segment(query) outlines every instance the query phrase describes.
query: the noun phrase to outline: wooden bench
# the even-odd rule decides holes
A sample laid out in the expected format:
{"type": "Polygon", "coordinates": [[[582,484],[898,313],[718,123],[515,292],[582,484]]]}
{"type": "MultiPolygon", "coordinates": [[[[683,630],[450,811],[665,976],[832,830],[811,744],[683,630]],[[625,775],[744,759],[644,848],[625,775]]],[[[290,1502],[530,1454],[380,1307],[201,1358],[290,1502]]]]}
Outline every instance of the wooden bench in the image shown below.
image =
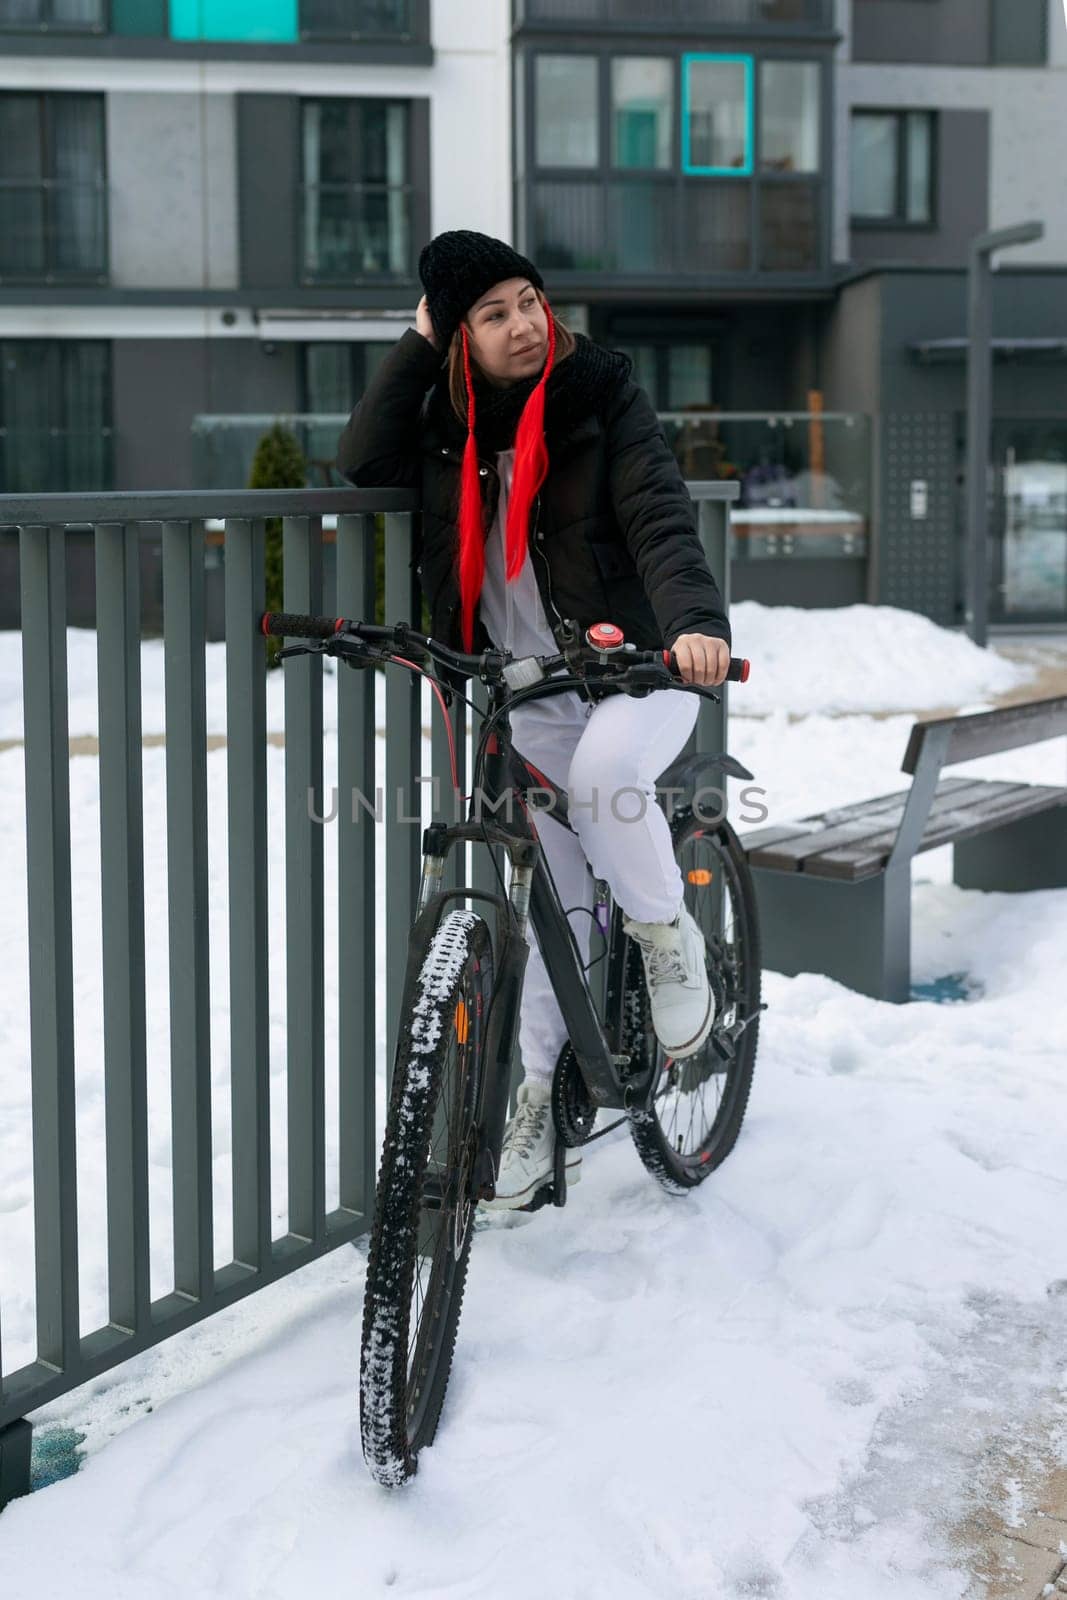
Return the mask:
{"type": "Polygon", "coordinates": [[[940,776],[942,767],[1067,734],[1067,695],[981,713],[916,723],[911,732],[901,769],[914,777],[909,790],[840,807],[819,815],[751,832],[741,837],[757,888],[764,965],[786,974],[819,971],[865,994],[901,1003],[910,997],[910,863],[915,854],[950,843],[954,846],[954,881],[962,887],[1005,892],[1067,886],[1067,788],[940,776]]]}

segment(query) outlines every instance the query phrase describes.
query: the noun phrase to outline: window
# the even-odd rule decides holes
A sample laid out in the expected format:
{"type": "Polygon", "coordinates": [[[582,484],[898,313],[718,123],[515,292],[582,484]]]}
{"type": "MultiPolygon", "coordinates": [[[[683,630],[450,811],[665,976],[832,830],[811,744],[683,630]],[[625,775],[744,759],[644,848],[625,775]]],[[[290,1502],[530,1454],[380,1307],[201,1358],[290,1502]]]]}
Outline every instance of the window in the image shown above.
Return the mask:
{"type": "Polygon", "coordinates": [[[667,59],[631,57],[614,57],[611,62],[612,120],[612,163],[617,169],[669,169],[672,165],[673,93],[672,63],[667,59]]]}
{"type": "Polygon", "coordinates": [[[933,220],[933,180],[934,114],[922,111],[855,111],[852,116],[851,137],[850,209],[853,221],[888,226],[929,226],[933,220]]]}
{"type": "Polygon", "coordinates": [[[100,32],[105,31],[105,0],[0,0],[0,28],[39,31],[85,31],[100,32]]]}
{"type": "Polygon", "coordinates": [[[691,173],[750,175],[752,170],[752,58],[747,56],[720,56],[688,54],[683,57],[682,163],[685,171],[691,173]]]}
{"type": "Polygon", "coordinates": [[[415,31],[414,0],[300,0],[300,29],[303,37],[389,41],[413,37],[415,31]]]}
{"type": "MultiPolygon", "coordinates": [[[[303,410],[308,414],[334,417],[347,416],[362,394],[384,357],[393,347],[392,343],[376,341],[346,341],[326,343],[309,343],[304,346],[304,389],[303,410]]],[[[336,454],[339,429],[337,422],[308,424],[305,451],[312,466],[320,470],[326,482],[330,481],[330,469],[336,454]]]]}
{"type": "Polygon", "coordinates": [[[349,100],[337,98],[302,103],[302,270],[305,281],[320,282],[364,281],[377,278],[413,278],[412,223],[413,187],[410,176],[410,108],[407,102],[382,99],[349,100]]]}
{"type": "Polygon", "coordinates": [[[712,404],[713,346],[708,343],[635,342],[624,339],[621,343],[613,341],[616,347],[631,357],[634,363],[633,378],[645,391],[656,408],[667,412],[709,408],[712,404]]]}
{"type": "Polygon", "coordinates": [[[587,168],[599,165],[598,112],[598,62],[596,57],[539,55],[536,60],[535,99],[536,138],[536,158],[538,166],[587,168]]]}
{"type": "Polygon", "coordinates": [[[107,275],[104,100],[102,95],[4,93],[0,95],[0,281],[100,280],[107,275]]]}
{"type": "Polygon", "coordinates": [[[765,60],[760,64],[760,166],[763,171],[774,173],[817,173],[820,163],[820,117],[819,66],[817,62],[765,60]]]}
{"type": "Polygon", "coordinates": [[[0,493],[84,492],[109,489],[113,483],[110,377],[110,347],[107,343],[29,339],[0,341],[0,493]]]}
{"type": "Polygon", "coordinates": [[[630,49],[567,55],[532,51],[515,78],[519,128],[523,128],[523,94],[532,93],[535,113],[528,147],[520,142],[516,162],[520,203],[524,210],[524,248],[545,267],[572,273],[598,273],[645,277],[742,275],[754,272],[817,272],[826,265],[826,177],[822,166],[827,83],[821,60],[782,56],[777,55],[694,53],[637,55],[630,49]]]}

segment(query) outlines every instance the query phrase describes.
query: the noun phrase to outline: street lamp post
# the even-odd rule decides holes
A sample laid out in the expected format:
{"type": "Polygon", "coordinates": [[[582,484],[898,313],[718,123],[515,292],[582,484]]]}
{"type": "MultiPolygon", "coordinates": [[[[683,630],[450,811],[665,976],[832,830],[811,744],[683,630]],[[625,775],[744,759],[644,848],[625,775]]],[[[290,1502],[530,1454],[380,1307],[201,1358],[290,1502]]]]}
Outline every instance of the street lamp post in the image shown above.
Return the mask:
{"type": "Polygon", "coordinates": [[[977,235],[971,242],[969,251],[968,296],[966,520],[966,571],[965,594],[967,631],[974,642],[983,647],[987,645],[989,569],[988,528],[988,489],[991,442],[992,362],[992,305],[991,260],[993,253],[1008,246],[1033,242],[1044,236],[1044,224],[1035,221],[977,235]]]}

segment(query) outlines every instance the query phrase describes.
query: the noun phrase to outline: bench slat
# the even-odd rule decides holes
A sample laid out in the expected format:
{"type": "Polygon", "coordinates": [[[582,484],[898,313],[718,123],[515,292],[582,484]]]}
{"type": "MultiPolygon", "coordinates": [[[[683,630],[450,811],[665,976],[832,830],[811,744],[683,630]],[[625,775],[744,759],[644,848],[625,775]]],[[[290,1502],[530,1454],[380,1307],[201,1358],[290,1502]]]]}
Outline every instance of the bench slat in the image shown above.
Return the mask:
{"type": "MultiPolygon", "coordinates": [[[[995,786],[999,792],[988,794],[963,807],[949,805],[930,818],[917,854],[948,843],[972,837],[1008,822],[1030,816],[1059,805],[1067,805],[1067,789],[1019,784],[995,786]]],[[[809,858],[805,863],[806,874],[813,876],[852,880],[873,876],[883,869],[894,844],[897,831],[893,829],[850,847],[842,846],[809,858]]]]}
{"type": "MultiPolygon", "coordinates": [[[[903,815],[909,791],[903,791],[850,808],[853,814],[830,826],[824,826],[825,818],[806,819],[809,825],[806,830],[793,838],[749,851],[750,864],[775,870],[808,870],[809,859],[840,847],[862,851],[869,841],[879,841],[887,835],[894,841],[903,815]]],[[[945,779],[938,786],[931,809],[932,816],[949,807],[957,809],[988,794],[991,786],[986,780],[945,779]]],[[[1001,783],[997,789],[1016,788],[1013,784],[1001,783]]]]}
{"type": "MultiPolygon", "coordinates": [[[[900,803],[902,791],[895,791],[890,795],[853,802],[841,807],[830,808],[823,813],[752,831],[741,836],[741,842],[747,853],[761,852],[784,840],[808,837],[821,829],[847,822],[854,817],[890,811],[900,803]]],[[[973,781],[963,776],[942,780],[947,787],[960,788],[969,786],[973,781]]],[[[877,824],[881,826],[880,815],[877,824]]],[[[757,865],[764,863],[754,860],[757,865]]]]}
{"type": "Polygon", "coordinates": [[[904,773],[915,774],[925,740],[930,730],[950,725],[952,733],[944,765],[948,765],[1040,742],[1047,739],[1067,734],[1067,696],[1056,696],[1019,705],[998,708],[987,712],[917,723],[912,728],[902,766],[904,773]]]}

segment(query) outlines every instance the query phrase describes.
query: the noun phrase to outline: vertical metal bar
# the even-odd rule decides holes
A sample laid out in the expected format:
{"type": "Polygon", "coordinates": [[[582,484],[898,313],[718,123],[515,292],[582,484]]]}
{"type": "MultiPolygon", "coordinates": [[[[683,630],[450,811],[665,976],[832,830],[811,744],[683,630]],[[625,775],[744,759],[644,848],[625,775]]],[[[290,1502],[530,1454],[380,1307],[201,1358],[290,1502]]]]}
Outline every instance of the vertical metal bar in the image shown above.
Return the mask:
{"type": "Polygon", "coordinates": [[[37,1343],[39,1358],[60,1370],[69,1367],[78,1355],[79,1319],[75,1121],[68,721],[67,695],[65,529],[61,526],[20,528],[20,582],[25,730],[25,765],[37,1343]]]}
{"type": "Polygon", "coordinates": [[[971,639],[983,648],[987,643],[989,592],[988,501],[992,407],[992,299],[991,262],[994,252],[1005,247],[1035,242],[1044,236],[1044,224],[1031,222],[977,235],[970,241],[968,283],[967,437],[966,450],[966,623],[971,639]]]}
{"type": "Polygon", "coordinates": [[[267,902],[265,715],[265,649],[257,623],[264,604],[264,527],[261,520],[227,519],[225,531],[225,597],[226,627],[229,877],[229,913],[234,1259],[259,1271],[270,1262],[270,1167],[267,902]]]}
{"type": "Polygon", "coordinates": [[[966,543],[966,619],[971,640],[983,647],[987,644],[988,580],[988,469],[990,441],[992,372],[991,335],[991,280],[990,253],[972,245],[968,281],[968,352],[966,382],[967,412],[966,469],[967,538],[966,543]]]}
{"type": "MultiPolygon", "coordinates": [[[[375,1105],[376,1035],[375,1014],[376,886],[375,863],[375,822],[360,808],[357,823],[352,820],[352,794],[365,792],[373,804],[375,796],[375,719],[374,692],[378,674],[370,670],[351,670],[340,666],[338,688],[338,820],[339,1102],[339,1191],[341,1208],[368,1216],[373,1205],[376,1140],[375,1105]]],[[[337,518],[337,614],[359,619],[374,616],[376,526],[371,516],[348,515],[337,518]]]]}
{"type": "MultiPolygon", "coordinates": [[[[386,676],[386,781],[385,785],[386,885],[389,912],[386,929],[387,1073],[391,1076],[397,1037],[400,999],[406,965],[410,927],[414,915],[419,877],[421,830],[419,823],[421,790],[415,781],[420,765],[420,677],[400,667],[390,667],[386,676]]],[[[411,621],[414,615],[414,581],[411,567],[412,523],[411,514],[385,514],[385,621],[411,621]]]]}
{"type": "Polygon", "coordinates": [[[212,1161],[205,661],[205,540],[202,522],[171,521],[162,526],[164,622],[168,908],[174,1274],[176,1291],[201,1302],[209,1299],[213,1288],[213,1222],[212,1161]]]}
{"type": "MultiPolygon", "coordinates": [[[[325,1230],[324,926],[324,844],[322,823],[314,820],[329,813],[323,802],[323,702],[321,657],[311,656],[290,660],[284,668],[285,726],[285,812],[288,1176],[289,1233],[319,1243],[325,1230]]],[[[322,518],[286,517],[283,522],[284,610],[318,615],[322,609],[322,518]]]]}
{"type": "Polygon", "coordinates": [[[96,527],[95,560],[99,724],[100,822],[109,1312],[110,1323],[131,1333],[147,1325],[149,1314],[149,1259],[142,759],[141,753],[139,524],[106,523],[96,527]]]}
{"type": "MultiPolygon", "coordinates": [[[[700,498],[697,503],[699,532],[708,562],[719,586],[727,616],[730,608],[729,503],[722,499],[700,498]]],[[[721,698],[718,705],[706,699],[702,700],[695,732],[695,750],[700,753],[724,751],[727,747],[728,709],[728,687],[726,681],[715,690],[721,698]]]]}

